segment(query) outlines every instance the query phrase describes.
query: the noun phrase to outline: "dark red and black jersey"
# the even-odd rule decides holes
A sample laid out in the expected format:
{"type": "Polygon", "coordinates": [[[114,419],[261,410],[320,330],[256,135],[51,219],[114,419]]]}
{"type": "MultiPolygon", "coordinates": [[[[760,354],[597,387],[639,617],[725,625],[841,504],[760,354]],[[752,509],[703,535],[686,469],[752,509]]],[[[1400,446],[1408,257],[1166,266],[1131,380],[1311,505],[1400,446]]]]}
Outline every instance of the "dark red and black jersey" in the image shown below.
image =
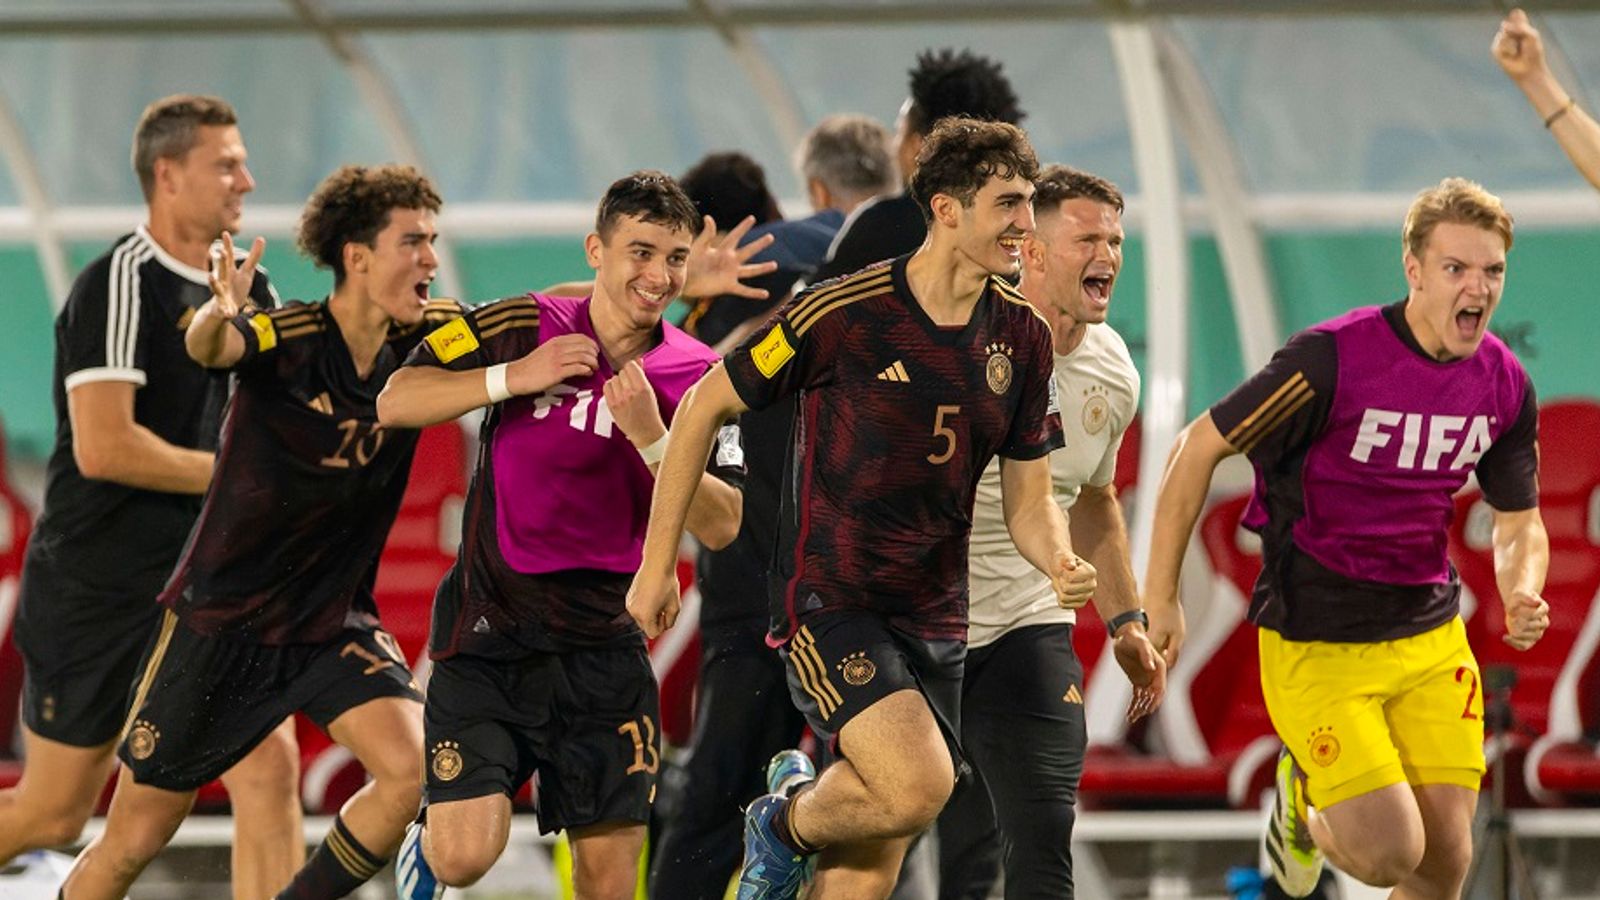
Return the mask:
{"type": "MultiPolygon", "coordinates": [[[[245,338],[246,352],[236,365],[212,483],[177,568],[160,599],[197,633],[241,635],[266,644],[313,643],[333,638],[350,621],[377,615],[371,592],[380,554],[403,497],[418,432],[411,429],[382,429],[377,422],[376,397],[426,330],[420,327],[396,335],[380,350],[370,374],[360,378],[336,320],[325,304],[293,302],[274,312],[245,311],[230,322],[245,338]]],[[[437,325],[463,314],[455,300],[430,301],[424,319],[437,325]]]]}
{"type": "Polygon", "coordinates": [[[865,607],[887,617],[895,628],[924,639],[964,639],[967,627],[967,555],[976,485],[984,468],[996,455],[1021,460],[1039,458],[1063,443],[1053,390],[1050,328],[1016,290],[999,278],[990,278],[965,327],[936,326],[917,302],[905,281],[906,256],[801,293],[726,360],[730,379],[745,404],[757,411],[788,395],[799,394],[773,576],[784,581],[779,595],[773,596],[771,634],[784,641],[807,615],[828,609],[865,607]]]}

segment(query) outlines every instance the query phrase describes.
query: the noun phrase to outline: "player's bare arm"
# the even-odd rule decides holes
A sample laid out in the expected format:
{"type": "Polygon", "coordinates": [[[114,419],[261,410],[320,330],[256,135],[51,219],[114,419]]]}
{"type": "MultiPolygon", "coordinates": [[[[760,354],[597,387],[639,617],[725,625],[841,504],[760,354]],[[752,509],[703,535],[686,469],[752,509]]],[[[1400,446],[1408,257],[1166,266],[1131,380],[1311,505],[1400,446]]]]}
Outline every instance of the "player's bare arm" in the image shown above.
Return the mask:
{"type": "Polygon", "coordinates": [[[628,592],[626,604],[629,613],[648,637],[655,638],[675,623],[679,609],[679,588],[675,571],[678,547],[717,432],[723,422],[747,411],[722,365],[712,368],[681,400],[674,418],[672,437],[658,471],[640,569],[628,592]]]}
{"type": "Polygon", "coordinates": [[[228,321],[241,312],[247,297],[265,246],[265,239],[257,236],[243,265],[236,264],[236,256],[231,234],[224,231],[220,252],[213,255],[208,276],[213,298],[198,309],[185,334],[185,346],[190,357],[206,368],[229,368],[238,362],[246,351],[244,338],[238,331],[228,325],[228,321]]]}
{"type": "MultiPolygon", "coordinates": [[[[635,360],[626,364],[620,373],[607,381],[603,388],[604,398],[617,425],[641,453],[667,436],[668,430],[661,416],[654,392],[640,364],[635,360]]],[[[698,540],[712,551],[726,547],[738,535],[742,513],[742,492],[709,473],[703,473],[687,516],[686,529],[698,540]]],[[[653,473],[659,470],[660,462],[648,463],[653,473]]]]}
{"type": "Polygon", "coordinates": [[[1510,512],[1494,511],[1492,541],[1497,584],[1504,606],[1506,632],[1502,639],[1517,650],[1527,650],[1537,642],[1549,626],[1549,604],[1541,596],[1549,564],[1549,541],[1539,510],[1535,508],[1510,512]]]}
{"type": "Polygon", "coordinates": [[[1180,432],[1171,452],[1159,486],[1149,562],[1145,578],[1145,609],[1150,620],[1150,639],[1164,655],[1167,667],[1176,665],[1185,635],[1185,622],[1178,591],[1182,561],[1194,528],[1203,509],[1215,469],[1220,462],[1237,451],[1221,434],[1208,413],[1203,413],[1180,432]]]}
{"type": "Polygon", "coordinates": [[[1073,551],[1066,515],[1054,501],[1048,458],[1042,457],[1031,460],[1014,460],[1001,457],[1000,466],[1003,511],[1008,531],[1021,556],[1051,579],[1060,605],[1068,609],[1076,609],[1086,604],[1095,593],[1096,575],[1094,566],[1081,558],[1073,551]]]}
{"type": "Polygon", "coordinates": [[[1495,36],[1491,48],[1493,56],[1527,98],[1530,104],[1580,173],[1596,188],[1600,188],[1600,125],[1581,108],[1557,80],[1549,68],[1541,35],[1521,9],[1514,9],[1506,17],[1495,36]]]}
{"type": "Polygon", "coordinates": [[[173,445],[134,419],[135,383],[119,381],[97,381],[77,385],[67,392],[68,412],[73,433],[73,455],[80,471],[87,478],[108,481],[146,490],[184,494],[203,494],[209,483],[213,465],[212,453],[173,445]]]}
{"type": "MultiPolygon", "coordinates": [[[[452,419],[505,398],[490,397],[488,367],[454,371],[432,366],[408,366],[398,370],[389,380],[376,402],[380,423],[385,427],[418,428],[452,419]]],[[[543,343],[525,356],[504,366],[504,386],[510,397],[539,393],[569,378],[592,374],[598,366],[598,347],[590,337],[574,333],[561,335],[543,343]]]]}
{"type": "MultiPolygon", "coordinates": [[[[1072,509],[1069,524],[1073,545],[1096,569],[1097,585],[1093,601],[1101,620],[1110,621],[1120,614],[1140,609],[1136,583],[1132,572],[1126,527],[1113,485],[1084,484],[1072,509]]],[[[1150,641],[1145,627],[1139,621],[1130,621],[1119,628],[1113,643],[1114,657],[1135,688],[1127,716],[1130,722],[1154,712],[1164,697],[1166,663],[1150,641]]]]}

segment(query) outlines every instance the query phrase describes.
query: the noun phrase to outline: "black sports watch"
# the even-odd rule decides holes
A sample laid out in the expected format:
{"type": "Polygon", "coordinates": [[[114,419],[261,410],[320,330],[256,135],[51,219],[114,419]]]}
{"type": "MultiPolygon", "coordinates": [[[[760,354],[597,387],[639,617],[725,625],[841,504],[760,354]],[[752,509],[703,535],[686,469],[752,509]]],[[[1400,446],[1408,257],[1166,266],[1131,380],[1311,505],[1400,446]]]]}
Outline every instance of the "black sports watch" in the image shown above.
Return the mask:
{"type": "Polygon", "coordinates": [[[1118,614],[1106,622],[1109,635],[1114,639],[1119,629],[1128,623],[1138,621],[1147,632],[1149,627],[1149,621],[1146,612],[1142,609],[1135,609],[1118,614]]]}

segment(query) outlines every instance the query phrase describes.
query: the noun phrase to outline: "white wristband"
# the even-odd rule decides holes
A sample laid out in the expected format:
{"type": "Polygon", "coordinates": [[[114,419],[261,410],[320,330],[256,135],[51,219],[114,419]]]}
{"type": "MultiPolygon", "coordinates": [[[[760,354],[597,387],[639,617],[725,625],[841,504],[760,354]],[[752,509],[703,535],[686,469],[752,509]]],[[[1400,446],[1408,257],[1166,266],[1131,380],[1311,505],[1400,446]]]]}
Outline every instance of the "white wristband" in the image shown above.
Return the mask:
{"type": "Polygon", "coordinates": [[[644,447],[637,448],[637,451],[646,465],[651,466],[659,464],[663,459],[667,449],[670,432],[664,432],[662,436],[652,443],[644,447]]]}
{"type": "Polygon", "coordinates": [[[485,386],[490,404],[499,403],[512,397],[512,394],[507,385],[507,363],[502,363],[485,368],[485,386]]]}

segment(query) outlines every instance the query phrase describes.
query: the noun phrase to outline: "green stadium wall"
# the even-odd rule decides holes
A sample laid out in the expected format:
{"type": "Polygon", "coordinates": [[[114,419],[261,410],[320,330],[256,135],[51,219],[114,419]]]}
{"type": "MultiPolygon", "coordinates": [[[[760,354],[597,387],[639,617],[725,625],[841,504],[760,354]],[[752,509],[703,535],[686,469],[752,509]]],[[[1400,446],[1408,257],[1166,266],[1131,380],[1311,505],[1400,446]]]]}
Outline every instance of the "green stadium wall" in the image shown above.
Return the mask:
{"type": "MultiPolygon", "coordinates": [[[[1521,232],[1511,257],[1507,291],[1493,329],[1510,342],[1531,372],[1542,400],[1567,396],[1600,397],[1600,348],[1596,348],[1593,310],[1600,306],[1600,288],[1591,280],[1600,230],[1546,230],[1521,232]]],[[[1356,306],[1395,300],[1404,295],[1397,236],[1387,232],[1320,233],[1275,232],[1266,241],[1282,326],[1288,333],[1356,306]]],[[[39,460],[49,453],[53,429],[50,382],[53,368],[52,310],[33,248],[25,245],[0,245],[0,358],[5,360],[0,386],[0,417],[12,456],[39,460]]],[[[1244,375],[1226,282],[1214,240],[1199,234],[1193,238],[1189,405],[1192,414],[1216,400],[1244,375]]],[[[481,301],[588,275],[576,237],[542,237],[522,240],[456,242],[454,247],[469,301],[481,301]]],[[[1147,328],[1142,242],[1131,238],[1110,319],[1127,339],[1136,361],[1143,369],[1147,328]]],[[[265,261],[283,298],[315,298],[325,293],[330,282],[281,240],[269,243],[265,261]]],[[[109,242],[71,246],[72,265],[83,266],[106,248],[109,242]]]]}

